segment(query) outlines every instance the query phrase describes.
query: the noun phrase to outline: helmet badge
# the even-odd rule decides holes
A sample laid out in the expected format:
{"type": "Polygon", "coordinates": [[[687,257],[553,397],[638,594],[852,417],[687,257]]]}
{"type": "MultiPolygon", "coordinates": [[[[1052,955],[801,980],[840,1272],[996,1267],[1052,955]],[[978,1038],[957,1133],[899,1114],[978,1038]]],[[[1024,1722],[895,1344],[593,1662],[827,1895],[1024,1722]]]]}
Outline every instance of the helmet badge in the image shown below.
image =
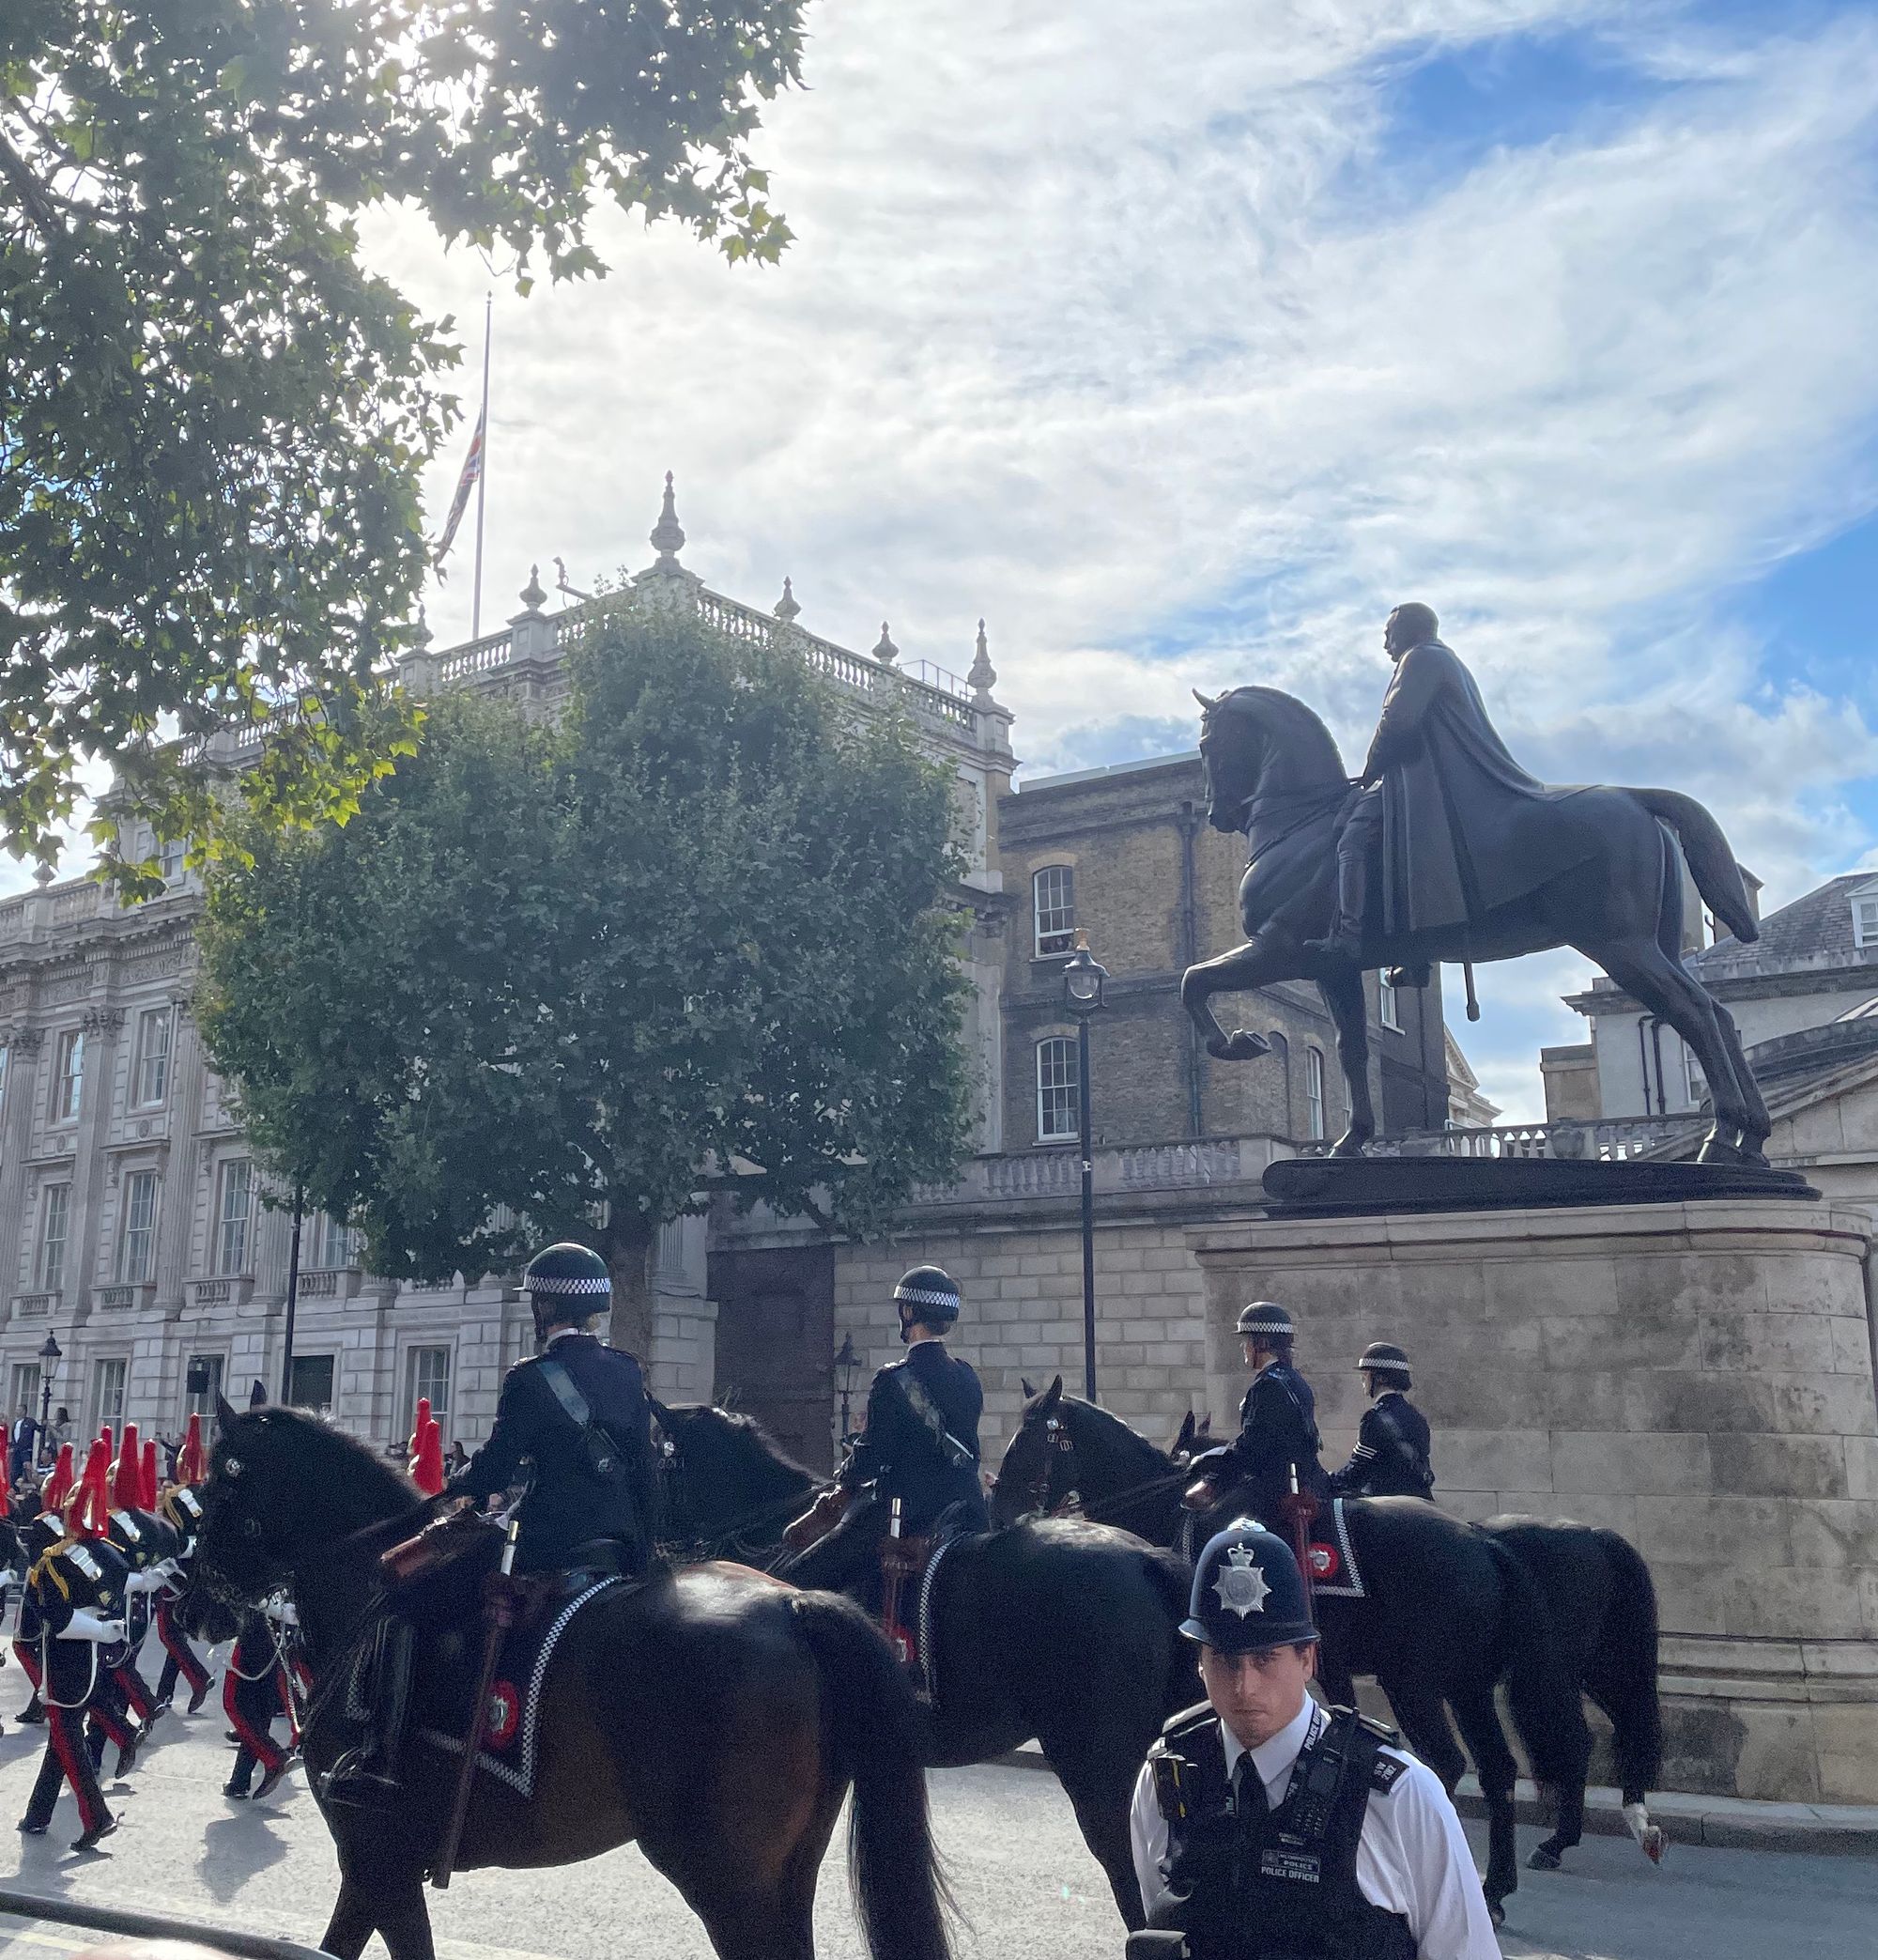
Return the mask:
{"type": "Polygon", "coordinates": [[[1253,1613],[1264,1613],[1264,1603],[1271,1589],[1249,1548],[1234,1546],[1226,1552],[1226,1562],[1220,1569],[1213,1588],[1223,1607],[1239,1614],[1242,1620],[1253,1613]]]}

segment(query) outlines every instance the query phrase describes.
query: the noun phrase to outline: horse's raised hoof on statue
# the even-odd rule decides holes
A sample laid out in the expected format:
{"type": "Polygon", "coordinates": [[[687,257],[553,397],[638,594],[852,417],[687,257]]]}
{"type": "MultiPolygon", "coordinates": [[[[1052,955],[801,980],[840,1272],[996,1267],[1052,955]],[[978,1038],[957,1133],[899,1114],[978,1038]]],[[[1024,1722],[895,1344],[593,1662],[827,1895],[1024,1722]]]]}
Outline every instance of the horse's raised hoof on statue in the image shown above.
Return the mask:
{"type": "Polygon", "coordinates": [[[1240,1028],[1224,1037],[1209,1040],[1207,1044],[1208,1053],[1216,1059],[1230,1061],[1243,1061],[1257,1058],[1270,1053],[1270,1043],[1265,1038],[1253,1031],[1240,1028]]]}

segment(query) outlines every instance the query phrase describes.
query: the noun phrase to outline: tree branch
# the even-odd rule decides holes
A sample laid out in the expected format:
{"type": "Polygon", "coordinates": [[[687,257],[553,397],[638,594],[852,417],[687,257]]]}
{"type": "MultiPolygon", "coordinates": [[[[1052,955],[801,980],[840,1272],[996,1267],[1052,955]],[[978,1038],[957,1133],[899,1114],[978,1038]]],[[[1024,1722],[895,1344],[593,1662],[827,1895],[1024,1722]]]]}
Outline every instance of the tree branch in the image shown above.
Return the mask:
{"type": "Polygon", "coordinates": [[[53,207],[51,195],[12,144],[4,131],[0,131],[0,170],[13,186],[23,208],[48,239],[63,241],[68,232],[53,207]]]}

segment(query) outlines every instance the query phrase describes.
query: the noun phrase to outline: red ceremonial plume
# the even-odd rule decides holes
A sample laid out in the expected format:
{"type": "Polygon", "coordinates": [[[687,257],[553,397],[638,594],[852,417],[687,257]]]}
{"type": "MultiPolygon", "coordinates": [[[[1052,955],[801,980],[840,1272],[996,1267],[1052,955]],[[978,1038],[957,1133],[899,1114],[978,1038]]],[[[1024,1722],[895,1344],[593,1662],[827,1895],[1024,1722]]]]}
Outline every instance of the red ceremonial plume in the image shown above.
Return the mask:
{"type": "Polygon", "coordinates": [[[177,1460],[176,1480],[178,1484],[192,1485],[202,1482],[208,1474],[201,1432],[201,1415],[193,1411],[189,1416],[185,1440],[177,1460]]]}
{"type": "Polygon", "coordinates": [[[72,1443],[69,1441],[61,1443],[54,1468],[49,1474],[41,1491],[41,1502],[46,1509],[57,1512],[62,1508],[72,1489],[74,1481],[74,1456],[72,1443]]]}
{"type": "Polygon", "coordinates": [[[67,1503],[65,1516],[68,1530],[77,1537],[99,1537],[108,1534],[110,1507],[106,1489],[111,1465],[109,1449],[101,1436],[93,1443],[84,1474],[67,1503]]]}
{"type": "Polygon", "coordinates": [[[100,1438],[105,1445],[107,1460],[115,1451],[115,1441],[112,1426],[107,1423],[100,1428],[100,1438]]]}
{"type": "Polygon", "coordinates": [[[143,1446],[142,1508],[152,1513],[157,1510],[160,1498],[158,1461],[158,1447],[155,1440],[146,1440],[143,1446]]]}
{"type": "Polygon", "coordinates": [[[435,1419],[428,1419],[420,1436],[411,1474],[419,1490],[427,1496],[439,1496],[445,1488],[440,1426],[435,1419]]]}
{"type": "Polygon", "coordinates": [[[112,1485],[110,1501],[113,1507],[119,1509],[139,1509],[143,1507],[143,1468],[136,1424],[129,1423],[124,1426],[122,1446],[112,1485]]]}
{"type": "Polygon", "coordinates": [[[425,1429],[432,1420],[431,1403],[427,1397],[419,1397],[416,1405],[413,1430],[408,1442],[407,1452],[410,1467],[414,1468],[416,1456],[421,1446],[425,1429]]]}

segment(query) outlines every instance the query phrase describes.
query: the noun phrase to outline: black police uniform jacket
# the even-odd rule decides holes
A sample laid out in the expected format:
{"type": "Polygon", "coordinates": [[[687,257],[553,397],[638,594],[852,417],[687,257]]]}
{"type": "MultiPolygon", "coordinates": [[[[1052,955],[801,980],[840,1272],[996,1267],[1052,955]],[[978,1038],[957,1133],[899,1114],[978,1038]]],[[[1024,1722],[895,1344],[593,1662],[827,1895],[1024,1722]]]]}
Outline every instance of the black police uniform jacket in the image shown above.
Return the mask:
{"type": "Polygon", "coordinates": [[[1394,1495],[1429,1497],[1433,1489],[1430,1430],[1425,1417],[1397,1390],[1387,1390],[1362,1414],[1358,1442],[1347,1465],[1331,1479],[1336,1494],[1373,1497],[1394,1495]]]}
{"type": "Polygon", "coordinates": [[[881,1500],[901,1499],[903,1528],[910,1534],[926,1531],[952,1503],[964,1503],[978,1514],[983,1506],[978,1472],[982,1390],[974,1367],[947,1352],[942,1340],[929,1339],[916,1343],[902,1360],[879,1369],[870,1389],[864,1431],[842,1472],[841,1483],[851,1488],[872,1478],[881,1500]],[[944,1431],[961,1446],[955,1452],[918,1413],[901,1385],[910,1376],[936,1413],[944,1431]]]}
{"type": "Polygon", "coordinates": [[[523,1458],[533,1459],[533,1483],[521,1506],[517,1566],[541,1569],[569,1563],[577,1548],[594,1540],[615,1539],[641,1559],[649,1547],[652,1528],[650,1413],[639,1363],[631,1355],[577,1331],[556,1337],[543,1353],[518,1362],[504,1377],[492,1434],[447,1488],[481,1502],[520,1481],[523,1458]],[[605,1429],[618,1450],[618,1469],[610,1478],[596,1475],[582,1434],[542,1373],[542,1362],[550,1359],[561,1365],[588,1406],[591,1422],[605,1429]]]}
{"type": "Polygon", "coordinates": [[[1330,1494],[1329,1480],[1319,1462],[1320,1438],[1315,1415],[1315,1397],[1307,1381],[1285,1361],[1273,1361],[1255,1377],[1241,1402],[1239,1434],[1223,1452],[1214,1474],[1224,1494],[1230,1486],[1249,1485],[1249,1501],[1264,1521],[1272,1522],[1277,1503],[1288,1490],[1290,1467],[1296,1464],[1301,1489],[1322,1500],[1330,1494]]]}

